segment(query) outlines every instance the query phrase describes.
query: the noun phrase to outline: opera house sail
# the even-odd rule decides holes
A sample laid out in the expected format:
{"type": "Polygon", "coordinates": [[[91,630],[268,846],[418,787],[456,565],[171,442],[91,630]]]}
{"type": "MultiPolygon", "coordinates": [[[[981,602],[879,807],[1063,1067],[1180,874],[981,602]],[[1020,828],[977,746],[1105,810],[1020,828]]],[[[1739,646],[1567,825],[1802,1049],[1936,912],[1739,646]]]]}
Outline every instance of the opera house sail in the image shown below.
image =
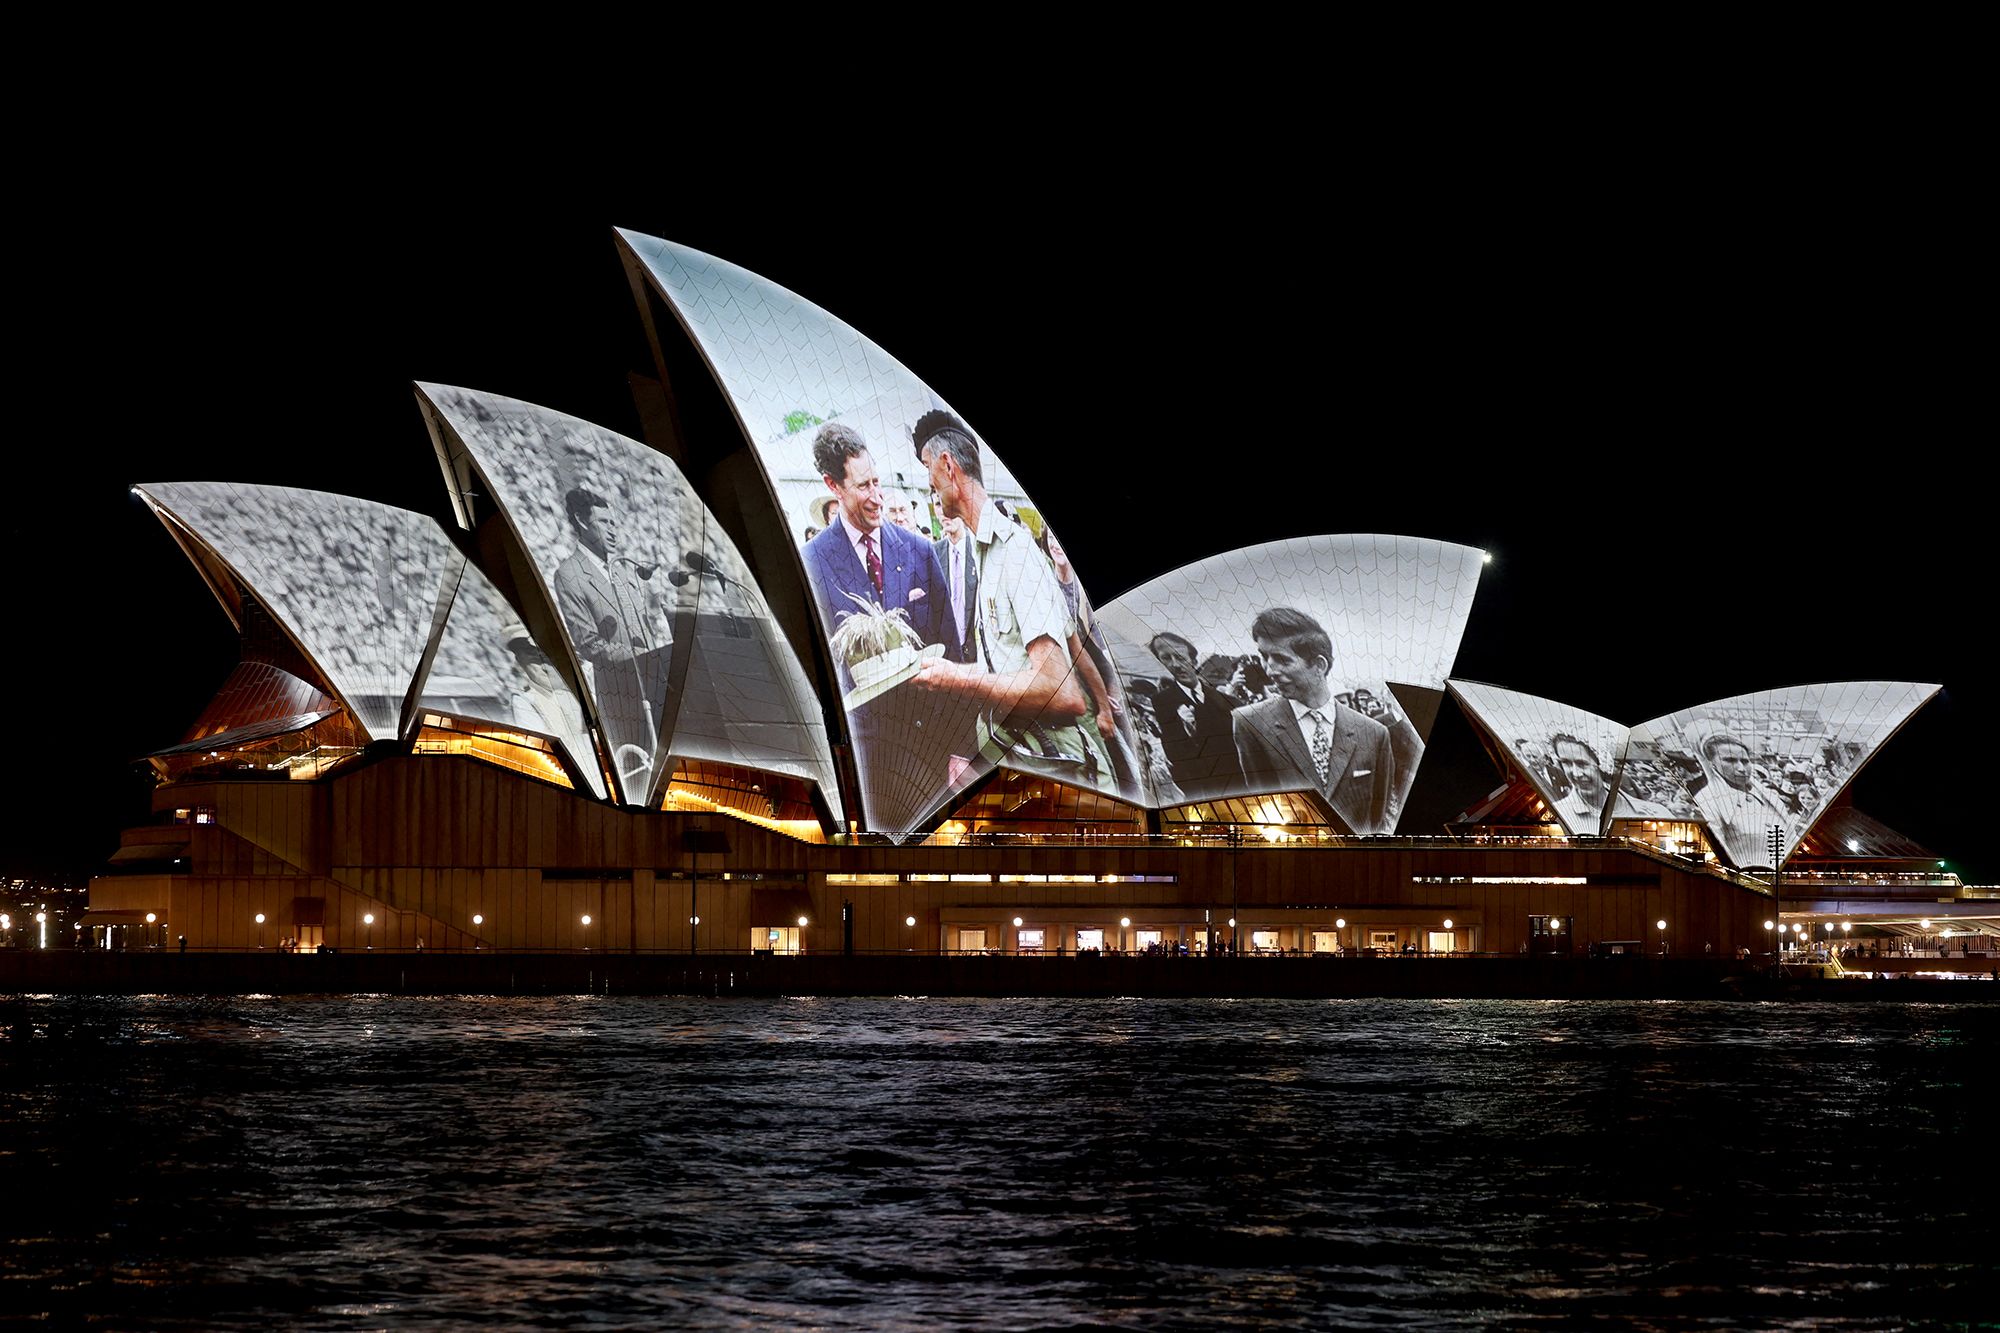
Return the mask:
{"type": "Polygon", "coordinates": [[[131,831],[97,886],[105,912],[230,948],[273,915],[305,946],[561,949],[939,952],[1564,952],[1586,941],[1667,946],[1660,922],[1697,921],[1710,949],[1768,947],[1772,869],[1837,855],[1830,828],[1929,892],[1920,846],[1851,808],[1855,775],[1940,688],[1891,680],[1802,685],[1748,692],[1629,725],[1556,700],[1452,677],[1487,555],[1473,546],[1389,533],[1302,535],[1202,556],[1099,603],[1070,559],[1057,517],[1034,501],[992,442],[891,355],[827,311],[744,269],[667,240],[615,233],[658,359],[670,430],[637,399],[645,441],[499,393],[419,383],[415,402],[446,485],[437,519],[360,498],[231,482],[167,482],[133,488],[197,569],[240,637],[240,663],[177,743],[147,754],[161,826],[131,831]],[[1449,695],[1507,779],[1479,808],[1445,822],[1429,784],[1464,780],[1426,753],[1449,695]],[[668,375],[661,328],[697,374],[668,375]]]}

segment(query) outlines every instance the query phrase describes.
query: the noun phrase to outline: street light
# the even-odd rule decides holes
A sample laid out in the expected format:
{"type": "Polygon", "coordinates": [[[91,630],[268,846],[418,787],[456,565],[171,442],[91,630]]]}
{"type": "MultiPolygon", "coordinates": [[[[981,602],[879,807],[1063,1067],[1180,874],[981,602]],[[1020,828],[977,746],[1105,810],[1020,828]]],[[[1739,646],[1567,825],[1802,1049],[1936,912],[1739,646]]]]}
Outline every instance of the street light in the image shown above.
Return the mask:
{"type": "Polygon", "coordinates": [[[372,927],[375,921],[374,913],[364,913],[364,924],[366,928],[365,943],[365,948],[372,951],[372,927]]]}
{"type": "Polygon", "coordinates": [[[1666,933],[1668,924],[1665,918],[1656,920],[1656,927],[1661,933],[1661,953],[1664,957],[1668,952],[1668,943],[1666,933]]]}
{"type": "Polygon", "coordinates": [[[45,950],[47,946],[46,930],[47,916],[45,912],[37,912],[35,918],[39,930],[38,934],[39,938],[38,947],[45,950]]]}
{"type": "Polygon", "coordinates": [[[266,919],[266,915],[260,912],[255,915],[254,920],[258,928],[258,949],[260,950],[264,947],[263,940],[263,929],[266,919]]]}

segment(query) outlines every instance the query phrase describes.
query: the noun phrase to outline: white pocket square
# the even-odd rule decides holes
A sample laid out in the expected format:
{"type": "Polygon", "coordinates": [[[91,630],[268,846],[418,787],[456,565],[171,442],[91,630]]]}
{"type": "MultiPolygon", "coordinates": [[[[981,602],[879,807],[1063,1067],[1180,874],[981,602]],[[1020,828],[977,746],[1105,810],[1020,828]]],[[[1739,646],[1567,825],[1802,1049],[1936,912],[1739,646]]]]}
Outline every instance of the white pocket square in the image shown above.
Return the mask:
{"type": "Polygon", "coordinates": [[[914,602],[925,598],[925,590],[921,588],[913,588],[909,594],[908,600],[914,602]]]}
{"type": "Polygon", "coordinates": [[[1372,770],[1354,770],[1350,776],[1358,778],[1368,776],[1372,774],[1372,770]]]}

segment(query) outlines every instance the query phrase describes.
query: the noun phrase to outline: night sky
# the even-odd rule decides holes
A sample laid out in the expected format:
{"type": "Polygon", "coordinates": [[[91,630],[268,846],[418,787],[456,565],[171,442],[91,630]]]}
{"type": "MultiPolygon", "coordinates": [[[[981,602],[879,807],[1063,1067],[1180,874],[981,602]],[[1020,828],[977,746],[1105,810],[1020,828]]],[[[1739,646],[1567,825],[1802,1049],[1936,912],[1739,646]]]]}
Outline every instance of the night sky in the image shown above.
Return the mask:
{"type": "MultiPolygon", "coordinates": [[[[821,181],[658,162],[677,187],[629,192],[505,169],[178,179],[174,196],[37,221],[42,382],[15,391],[48,396],[34,470],[5,507],[11,579],[4,656],[14,721],[0,871],[90,872],[146,809],[133,758],[178,739],[235,661],[234,633],[197,575],[126,487],[143,481],[231,479],[342,491],[448,518],[444,489],[409,386],[418,378],[500,392],[640,434],[625,377],[652,364],[609,230],[617,224],[690,244],[774,279],[844,319],[903,361],[979,429],[1055,523],[1096,603],[1182,563],[1243,544],[1312,533],[1380,531],[1466,542],[1492,551],[1455,674],[1559,699],[1629,724],[1725,695],[1813,680],[1879,678],[1941,682],[1947,688],[1862,775],[1855,802],[1973,874],[2000,866],[1983,847],[1989,792],[1976,767],[2000,751],[2000,701],[1987,660],[1990,492],[1963,460],[1992,427],[1973,407],[1974,342],[1960,331],[1970,221],[1930,190],[1872,202],[1745,178],[1532,176],[1503,169],[1410,192],[1301,189],[1297,174],[1231,169],[1196,180],[1140,158],[1090,180],[1024,167],[963,179],[881,166],[821,181]]],[[[1404,829],[1450,817],[1499,782],[1462,719],[1446,705],[1404,829]]]]}

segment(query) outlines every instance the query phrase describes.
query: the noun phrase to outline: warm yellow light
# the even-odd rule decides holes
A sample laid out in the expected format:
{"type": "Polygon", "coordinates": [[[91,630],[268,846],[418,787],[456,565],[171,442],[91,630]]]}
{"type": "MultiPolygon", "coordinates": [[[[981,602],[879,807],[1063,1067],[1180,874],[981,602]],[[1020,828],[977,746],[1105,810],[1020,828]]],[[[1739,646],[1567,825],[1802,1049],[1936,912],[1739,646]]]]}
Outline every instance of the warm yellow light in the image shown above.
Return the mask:
{"type": "Polygon", "coordinates": [[[913,915],[906,917],[906,927],[914,927],[916,923],[916,919],[913,915]]]}
{"type": "Polygon", "coordinates": [[[1442,922],[1444,930],[1449,930],[1453,929],[1454,924],[1452,919],[1447,918],[1442,922]]]}
{"type": "Polygon", "coordinates": [[[592,917],[586,914],[581,917],[581,924],[587,928],[592,922],[592,917]]]}
{"type": "Polygon", "coordinates": [[[1337,929],[1344,929],[1347,925],[1345,918],[1336,918],[1335,925],[1337,929]]]}
{"type": "Polygon", "coordinates": [[[1237,922],[1235,918],[1230,918],[1227,922],[1228,926],[1232,928],[1236,928],[1237,922]]]}
{"type": "Polygon", "coordinates": [[[1121,917],[1120,924],[1122,928],[1128,928],[1132,925],[1130,917],[1121,917]]]}
{"type": "Polygon", "coordinates": [[[1023,918],[1017,916],[1013,918],[1013,925],[1017,928],[1021,927],[1024,923],[1023,918]]]}
{"type": "Polygon", "coordinates": [[[263,925],[266,920],[265,914],[260,912],[255,915],[254,919],[256,924],[263,925]]]}
{"type": "MultiPolygon", "coordinates": [[[[155,924],[157,920],[156,914],[148,912],[145,919],[148,924],[155,924]]],[[[0,926],[5,924],[4,918],[0,918],[0,926]]]]}
{"type": "Polygon", "coordinates": [[[797,923],[800,928],[804,928],[808,926],[808,918],[802,915],[797,919],[797,923]]]}
{"type": "Polygon", "coordinates": [[[1841,928],[1843,932],[1851,932],[1852,927],[1851,922],[1841,922],[1841,928]]]}
{"type": "Polygon", "coordinates": [[[483,915],[479,914],[474,914],[472,918],[472,923],[476,926],[483,925],[483,915]]]}
{"type": "Polygon", "coordinates": [[[368,925],[372,925],[375,920],[373,913],[364,914],[364,924],[368,925]]]}
{"type": "Polygon", "coordinates": [[[1660,919],[1656,921],[1657,929],[1664,931],[1667,927],[1667,921],[1664,919],[1660,919]]]}
{"type": "Polygon", "coordinates": [[[1552,932],[1560,932],[1562,928],[1562,920],[1559,918],[1551,918],[1550,923],[1550,928],[1552,932]]]}

